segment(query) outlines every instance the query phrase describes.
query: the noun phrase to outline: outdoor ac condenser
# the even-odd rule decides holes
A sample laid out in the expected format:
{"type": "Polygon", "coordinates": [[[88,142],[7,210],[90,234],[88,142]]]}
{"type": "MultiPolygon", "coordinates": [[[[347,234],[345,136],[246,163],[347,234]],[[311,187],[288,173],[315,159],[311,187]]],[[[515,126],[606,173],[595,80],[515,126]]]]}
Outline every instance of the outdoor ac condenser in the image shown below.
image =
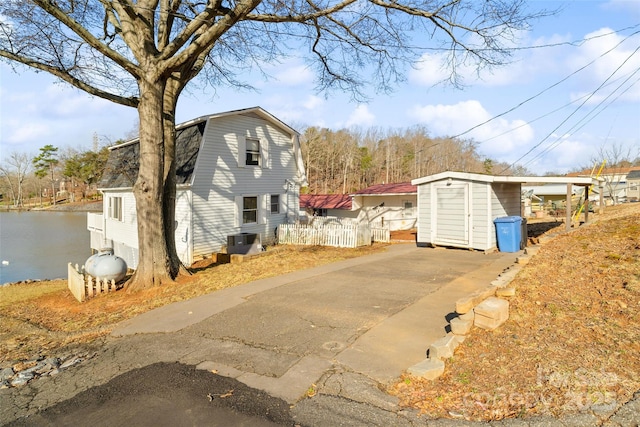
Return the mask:
{"type": "Polygon", "coordinates": [[[227,238],[227,254],[241,254],[246,255],[258,253],[262,251],[261,237],[260,234],[252,233],[239,233],[241,234],[229,235],[227,238]]]}

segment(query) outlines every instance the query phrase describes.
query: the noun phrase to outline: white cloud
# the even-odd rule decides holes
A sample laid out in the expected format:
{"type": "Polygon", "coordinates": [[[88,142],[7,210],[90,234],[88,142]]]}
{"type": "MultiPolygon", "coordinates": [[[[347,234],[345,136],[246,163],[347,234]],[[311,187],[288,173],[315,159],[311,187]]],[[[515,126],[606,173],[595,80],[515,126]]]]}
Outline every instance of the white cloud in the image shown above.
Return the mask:
{"type": "MultiPolygon", "coordinates": [[[[470,100],[451,105],[440,104],[436,105],[414,106],[408,114],[424,125],[436,136],[450,136],[460,134],[489,119],[493,116],[476,100],[470,100]]],[[[502,118],[498,118],[465,134],[461,138],[471,138],[480,143],[480,148],[483,153],[491,157],[502,157],[509,154],[532,140],[533,132],[532,127],[522,120],[509,120],[502,118]]]]}
{"type": "MultiPolygon", "coordinates": [[[[301,86],[313,84],[314,74],[312,70],[298,59],[294,58],[285,58],[268,64],[263,64],[263,67],[267,74],[271,75],[274,78],[267,84],[271,85],[275,84],[286,87],[301,86]]],[[[262,82],[257,85],[263,87],[266,82],[262,82]]]]}
{"type": "MultiPolygon", "coordinates": [[[[623,83],[624,79],[640,69],[640,53],[633,53],[640,42],[640,36],[634,36],[623,42],[624,38],[608,28],[602,28],[586,35],[584,39],[591,39],[579,47],[566,60],[567,66],[574,69],[581,67],[595,59],[595,62],[579,74],[577,82],[579,88],[572,93],[572,98],[575,99],[587,93],[593,92],[609,78],[607,86],[602,88],[589,102],[590,105],[596,104],[623,83]]],[[[623,91],[619,99],[628,102],[640,102],[640,85],[635,85],[623,91]]],[[[631,77],[631,82],[636,81],[637,77],[631,77]]],[[[617,98],[614,94],[610,99],[617,98]]]]}
{"type": "Polygon", "coordinates": [[[361,127],[372,126],[375,122],[375,115],[369,111],[368,105],[363,104],[359,104],[356,108],[349,116],[346,122],[346,127],[352,127],[363,126],[361,127]]]}
{"type": "Polygon", "coordinates": [[[321,98],[317,96],[313,95],[309,95],[306,100],[306,101],[303,102],[303,107],[308,110],[314,110],[323,106],[325,101],[321,98]]]}

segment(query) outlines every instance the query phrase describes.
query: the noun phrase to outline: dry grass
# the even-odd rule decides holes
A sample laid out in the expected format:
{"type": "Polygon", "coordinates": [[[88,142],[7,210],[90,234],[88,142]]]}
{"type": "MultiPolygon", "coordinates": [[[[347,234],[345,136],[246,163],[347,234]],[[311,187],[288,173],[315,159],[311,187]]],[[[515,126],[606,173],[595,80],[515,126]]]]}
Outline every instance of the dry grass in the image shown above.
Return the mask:
{"type": "Polygon", "coordinates": [[[118,292],[102,295],[83,303],[78,303],[68,290],[66,281],[62,280],[41,282],[0,287],[0,365],[62,351],[71,346],[89,343],[109,333],[116,323],[157,307],[256,280],[337,261],[383,251],[386,245],[376,244],[372,246],[355,249],[283,246],[271,248],[261,256],[248,259],[238,264],[213,264],[204,260],[196,264],[192,275],[180,277],[174,285],[149,289],[133,293],[118,292]]]}
{"type": "Polygon", "coordinates": [[[445,374],[433,382],[406,375],[390,391],[399,396],[403,405],[416,408],[431,416],[491,420],[535,414],[556,414],[596,408],[608,411],[629,400],[640,387],[640,242],[640,204],[629,204],[611,208],[597,223],[557,237],[543,246],[531,262],[524,267],[513,283],[517,288],[517,295],[510,300],[510,320],[492,333],[475,328],[446,365],[445,374]]]}

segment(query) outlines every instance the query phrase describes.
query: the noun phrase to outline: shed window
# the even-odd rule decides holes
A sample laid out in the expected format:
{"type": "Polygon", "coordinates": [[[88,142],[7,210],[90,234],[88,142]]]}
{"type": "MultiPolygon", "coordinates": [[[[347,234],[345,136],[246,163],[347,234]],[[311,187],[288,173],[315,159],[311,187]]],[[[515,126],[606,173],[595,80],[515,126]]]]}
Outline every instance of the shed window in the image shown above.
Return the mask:
{"type": "Polygon", "coordinates": [[[251,196],[249,197],[243,197],[242,223],[243,224],[257,223],[258,207],[257,196],[251,196]]]}
{"type": "Polygon", "coordinates": [[[257,139],[252,139],[246,138],[246,160],[245,164],[249,166],[258,166],[261,164],[260,159],[260,141],[257,139]]]}

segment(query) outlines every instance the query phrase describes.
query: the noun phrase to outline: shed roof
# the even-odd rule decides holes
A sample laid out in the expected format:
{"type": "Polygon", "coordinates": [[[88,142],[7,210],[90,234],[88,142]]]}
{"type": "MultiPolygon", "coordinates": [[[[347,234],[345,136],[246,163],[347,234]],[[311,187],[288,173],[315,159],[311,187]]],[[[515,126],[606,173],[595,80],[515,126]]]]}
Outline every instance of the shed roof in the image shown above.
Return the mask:
{"type": "Polygon", "coordinates": [[[417,194],[417,187],[410,182],[404,182],[400,183],[377,184],[358,191],[352,195],[363,196],[373,196],[388,195],[411,194],[417,194]]]}
{"type": "Polygon", "coordinates": [[[565,176],[551,177],[547,176],[543,177],[533,176],[499,176],[484,174],[446,171],[441,173],[415,179],[410,182],[414,185],[419,185],[451,178],[451,179],[473,181],[477,181],[491,183],[495,182],[506,183],[561,183],[588,186],[598,181],[589,177],[573,177],[565,176]]]}
{"type": "Polygon", "coordinates": [[[321,195],[301,194],[299,204],[301,209],[311,208],[312,209],[334,209],[351,210],[352,206],[352,200],[350,195],[343,194],[321,195]]]}

